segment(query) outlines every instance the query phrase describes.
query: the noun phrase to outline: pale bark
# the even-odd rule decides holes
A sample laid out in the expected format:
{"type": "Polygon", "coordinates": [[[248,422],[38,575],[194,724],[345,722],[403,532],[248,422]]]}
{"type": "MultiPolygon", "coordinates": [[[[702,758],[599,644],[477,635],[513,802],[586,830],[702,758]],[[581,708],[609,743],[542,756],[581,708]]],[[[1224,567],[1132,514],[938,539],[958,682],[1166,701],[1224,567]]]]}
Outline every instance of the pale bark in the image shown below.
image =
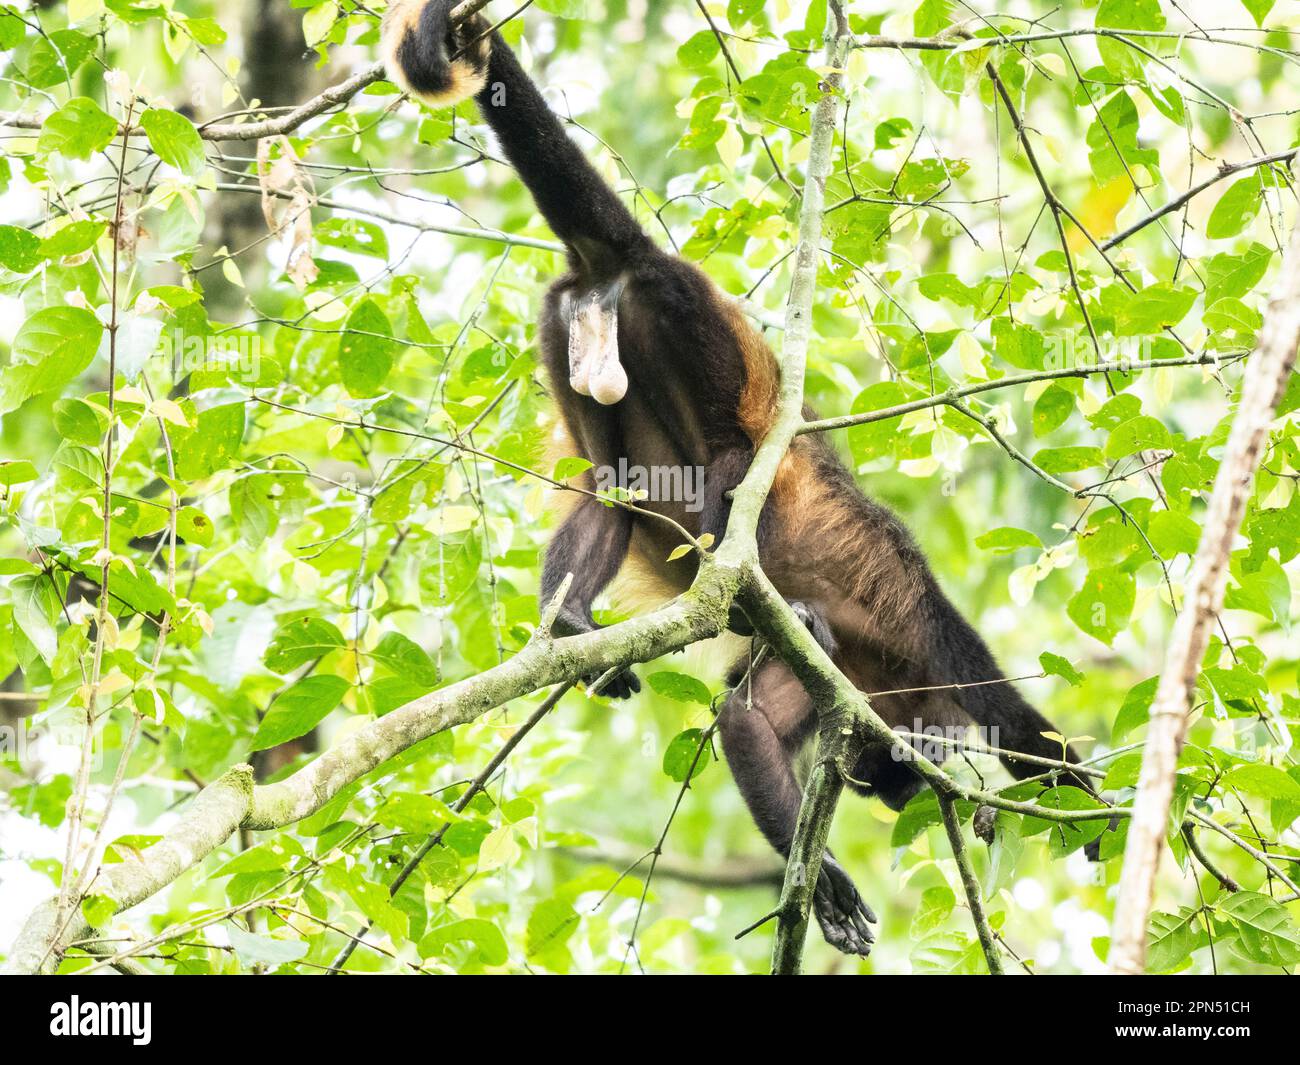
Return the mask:
{"type": "Polygon", "coordinates": [[[1214,618],[1222,606],[1233,544],[1241,523],[1278,404],[1288,384],[1300,339],[1300,229],[1297,225],[1291,237],[1255,349],[1244,374],[1241,397],[1211,495],[1196,555],[1186,584],[1182,609],[1174,624],[1150,714],[1148,733],[1126,846],[1111,939],[1109,971],[1118,974],[1139,974],[1145,970],[1146,934],[1161,850],[1166,836],[1178,758],[1186,736],[1190,705],[1214,618]]]}

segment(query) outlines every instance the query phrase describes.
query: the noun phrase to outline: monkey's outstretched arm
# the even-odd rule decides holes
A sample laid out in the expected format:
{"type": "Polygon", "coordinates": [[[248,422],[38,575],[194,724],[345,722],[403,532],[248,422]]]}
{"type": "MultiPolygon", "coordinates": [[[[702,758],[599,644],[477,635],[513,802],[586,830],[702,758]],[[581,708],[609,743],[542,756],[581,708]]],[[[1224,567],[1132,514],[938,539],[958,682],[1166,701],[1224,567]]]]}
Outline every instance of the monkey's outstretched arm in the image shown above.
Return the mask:
{"type": "Polygon", "coordinates": [[[635,219],[569,136],[499,33],[493,33],[486,83],[475,99],[484,118],[491,125],[508,159],[529,189],[541,213],[559,238],[574,250],[594,278],[614,278],[636,254],[656,250],[635,219]]]}

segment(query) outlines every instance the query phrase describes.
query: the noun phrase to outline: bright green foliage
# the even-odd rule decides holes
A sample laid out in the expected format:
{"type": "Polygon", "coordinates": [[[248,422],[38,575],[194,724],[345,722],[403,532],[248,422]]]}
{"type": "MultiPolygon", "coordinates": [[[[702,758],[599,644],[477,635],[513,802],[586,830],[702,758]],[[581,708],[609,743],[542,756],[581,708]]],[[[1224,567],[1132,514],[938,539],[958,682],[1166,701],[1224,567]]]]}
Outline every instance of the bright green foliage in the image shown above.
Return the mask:
{"type": "MultiPolygon", "coordinates": [[[[36,701],[0,700],[4,736],[61,729],[74,745],[55,759],[0,743],[0,815],[49,836],[40,854],[0,841],[0,858],[31,860],[21,899],[0,886],[0,952],[46,881],[56,890],[87,702],[97,713],[91,799],[104,799],[125,756],[121,794],[139,833],[109,841],[108,862],[128,860],[155,841],[158,819],[237,762],[251,761],[262,783],[291,774],[370,721],[512,657],[538,623],[537,581],[556,481],[584,485],[588,464],[548,445],[552,405],[538,361],[536,319],[544,287],[565,262],[471,105],[432,114],[382,82],[266,144],[205,139],[204,125],[240,113],[244,5],[83,3],[0,9],[0,111],[44,121],[6,129],[0,161],[0,544],[0,679],[36,701]]],[[[980,19],[948,0],[905,6],[869,0],[849,8],[855,35],[943,37],[943,50],[856,49],[847,63],[848,121],[837,131],[808,370],[808,400],[824,417],[923,406],[827,434],[863,485],[912,528],[945,588],[1032,699],[1100,770],[1111,801],[1131,800],[1159,666],[1232,418],[1245,356],[1258,336],[1295,205],[1287,167],[1257,160],[1295,145],[1296,42],[1268,0],[1226,6],[1205,43],[1169,0],[1030,5],[1046,20],[980,19]],[[1026,461],[1016,461],[978,422],[932,398],[956,390],[1026,461]],[[1112,246],[1106,242],[1215,174],[1222,178],[1112,246]],[[1094,373],[1097,361],[1168,365],[1094,373]],[[1031,156],[989,72],[1014,104],[1031,156]]],[[[729,779],[711,724],[736,642],[639,667],[645,691],[625,705],[571,692],[462,810],[456,801],[544,692],[413,745],[283,830],[244,834],[166,888],[148,915],[114,916],[111,900],[91,893],[80,912],[115,936],[164,936],[144,965],[165,972],[321,971],[355,932],[372,927],[348,967],[388,971],[762,971],[771,927],[734,942],[734,933],[773,908],[768,853],[729,779]],[[396,876],[430,835],[438,841],[391,896],[396,876]],[[647,858],[674,817],[651,883],[647,858]]],[[[727,52],[694,5],[542,2],[503,32],[528,38],[552,101],[593,132],[573,131],[654,237],[778,318],[786,298],[826,4],[710,3],[727,52]]],[[[1200,677],[1151,930],[1152,971],[1280,972],[1300,965],[1297,905],[1277,878],[1218,834],[1198,827],[1197,842],[1243,890],[1230,894],[1190,851],[1178,825],[1199,814],[1267,848],[1294,877],[1300,797],[1294,587],[1300,550],[1300,383],[1291,382],[1232,556],[1230,587],[1200,677]]],[[[993,926],[1039,972],[1099,969],[1127,830],[998,812],[990,841],[969,844],[993,926]],[[1081,849],[1099,833],[1104,863],[1090,867],[1081,849]]],[[[875,955],[839,971],[978,972],[985,968],[934,797],[926,791],[899,814],[846,795],[831,843],[883,920],[875,955]]],[[[337,68],[375,54],[377,5],[294,4],[310,48],[337,68]]],[[[1020,784],[1008,796],[1069,812],[1096,808],[1081,790],[1020,784]]],[[[948,764],[964,781],[1006,784],[991,757],[948,764]]],[[[808,969],[836,961],[813,931],[808,969]]],[[[93,800],[80,836],[87,845],[103,808],[93,800]]],[[[598,619],[627,616],[612,598],[598,619]]]]}

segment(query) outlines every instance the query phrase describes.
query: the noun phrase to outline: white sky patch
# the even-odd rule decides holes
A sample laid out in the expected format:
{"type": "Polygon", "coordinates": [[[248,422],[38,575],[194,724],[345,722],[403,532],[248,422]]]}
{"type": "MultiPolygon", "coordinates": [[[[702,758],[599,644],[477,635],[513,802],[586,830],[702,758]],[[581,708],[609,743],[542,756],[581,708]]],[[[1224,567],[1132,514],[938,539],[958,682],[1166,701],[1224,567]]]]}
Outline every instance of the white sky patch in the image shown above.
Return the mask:
{"type": "Polygon", "coordinates": [[[1012,890],[1012,894],[1019,906],[1026,910],[1031,911],[1039,909],[1046,900],[1046,891],[1038,880],[1031,878],[1023,878],[1016,883],[1012,890]]]}

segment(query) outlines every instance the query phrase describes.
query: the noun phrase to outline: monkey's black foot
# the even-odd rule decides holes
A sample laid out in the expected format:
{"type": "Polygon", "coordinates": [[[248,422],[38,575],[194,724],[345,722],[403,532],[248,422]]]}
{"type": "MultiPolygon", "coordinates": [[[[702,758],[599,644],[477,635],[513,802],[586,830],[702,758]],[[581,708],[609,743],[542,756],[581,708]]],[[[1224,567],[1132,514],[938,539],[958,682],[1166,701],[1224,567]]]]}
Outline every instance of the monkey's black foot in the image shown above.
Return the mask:
{"type": "Polygon", "coordinates": [[[625,699],[641,690],[641,683],[638,677],[629,669],[624,669],[612,677],[600,688],[596,690],[595,685],[603,674],[593,674],[583,679],[589,695],[597,695],[614,699],[625,699]]]}
{"type": "Polygon", "coordinates": [[[863,900],[846,871],[828,854],[824,859],[814,895],[814,909],[825,940],[843,953],[867,957],[875,940],[870,925],[878,921],[870,906],[863,900]]]}

